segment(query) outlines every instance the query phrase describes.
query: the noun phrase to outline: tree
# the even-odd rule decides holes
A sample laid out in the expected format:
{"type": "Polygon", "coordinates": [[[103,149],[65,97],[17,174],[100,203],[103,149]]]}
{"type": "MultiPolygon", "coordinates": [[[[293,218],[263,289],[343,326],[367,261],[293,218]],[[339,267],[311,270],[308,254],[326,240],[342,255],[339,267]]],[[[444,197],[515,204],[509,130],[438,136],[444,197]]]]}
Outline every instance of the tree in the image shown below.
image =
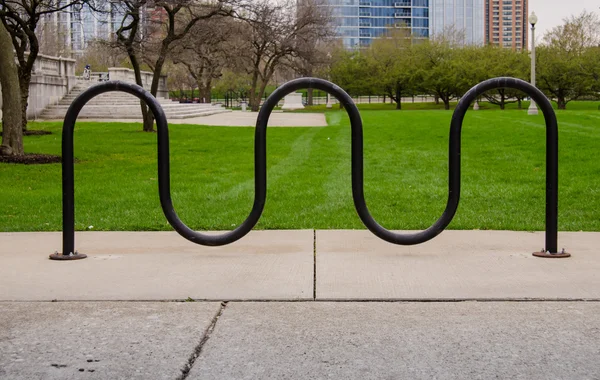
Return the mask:
{"type": "MultiPolygon", "coordinates": [[[[460,67],[460,72],[464,82],[471,86],[488,79],[496,77],[513,77],[525,80],[529,79],[530,69],[530,59],[526,52],[508,49],[493,45],[481,47],[464,47],[462,51],[463,58],[460,67]]],[[[524,95],[521,91],[503,88],[500,88],[484,94],[487,101],[498,106],[504,111],[506,104],[518,102],[520,107],[524,95]]]]}
{"type": "Polygon", "coordinates": [[[252,79],[248,74],[244,73],[240,74],[229,70],[224,70],[222,76],[218,80],[215,86],[216,92],[225,96],[227,93],[232,94],[237,98],[245,100],[248,96],[250,92],[252,79]]]}
{"type": "Polygon", "coordinates": [[[455,46],[449,41],[443,38],[439,38],[421,42],[412,46],[415,53],[414,58],[418,64],[415,71],[415,79],[416,87],[423,92],[437,96],[443,101],[446,110],[450,110],[450,101],[459,96],[468,88],[468,84],[464,76],[459,75],[460,65],[461,64],[460,55],[464,50],[455,46]]]}
{"type": "MultiPolygon", "coordinates": [[[[333,50],[333,45],[328,41],[324,41],[302,40],[298,47],[299,53],[297,58],[290,60],[290,68],[297,74],[303,77],[313,77],[317,76],[326,77],[325,73],[330,65],[331,61],[331,53],[333,50]]],[[[307,91],[307,105],[313,105],[313,89],[310,87],[307,91]]]]}
{"type": "Polygon", "coordinates": [[[21,100],[18,73],[10,35],[3,25],[0,23],[0,68],[0,86],[2,90],[2,143],[0,147],[0,155],[23,155],[23,131],[21,121],[21,100]]]}
{"type": "Polygon", "coordinates": [[[192,91],[191,97],[194,98],[194,90],[197,86],[196,81],[190,74],[185,66],[181,65],[169,64],[165,66],[169,74],[167,80],[169,89],[171,89],[170,94],[177,94],[176,89],[180,93],[176,96],[182,99],[186,96],[185,90],[191,89],[192,91]]]}
{"type": "Polygon", "coordinates": [[[29,92],[29,86],[31,79],[34,63],[39,53],[40,46],[36,30],[41,18],[57,12],[66,10],[75,5],[81,5],[87,3],[88,0],[67,0],[63,1],[45,0],[0,0],[0,20],[10,35],[13,46],[15,50],[18,63],[18,73],[21,102],[21,126],[25,131],[27,127],[27,112],[29,92]]]}
{"type": "Polygon", "coordinates": [[[374,80],[373,71],[374,73],[373,61],[368,59],[367,56],[359,51],[349,51],[341,48],[333,52],[332,65],[330,71],[331,80],[346,91],[349,95],[356,95],[373,94],[377,93],[382,89],[378,82],[374,80]]]}
{"type": "Polygon", "coordinates": [[[374,68],[372,80],[376,83],[380,83],[383,91],[387,95],[396,103],[396,109],[400,110],[402,106],[402,96],[412,89],[415,69],[411,35],[407,29],[402,28],[393,30],[382,38],[374,40],[367,53],[368,59],[372,60],[372,65],[368,65],[374,68]]]}
{"type": "MultiPolygon", "coordinates": [[[[198,22],[209,19],[215,16],[231,16],[235,13],[231,6],[236,0],[217,0],[210,2],[206,2],[183,0],[159,0],[151,3],[147,0],[122,0],[123,16],[120,27],[116,33],[118,46],[125,50],[131,62],[135,75],[137,84],[142,86],[140,62],[147,63],[153,73],[153,78],[150,90],[151,94],[156,96],[158,89],[160,77],[168,55],[173,47],[174,43],[183,39],[198,22]],[[154,13],[147,14],[149,5],[154,5],[154,13]],[[142,24],[142,15],[146,18],[150,17],[150,21],[142,24]]],[[[143,131],[153,131],[154,117],[145,104],[140,101],[144,122],[143,131]]]]}
{"type": "Polygon", "coordinates": [[[76,72],[81,73],[87,64],[91,65],[93,71],[107,72],[109,67],[120,67],[128,64],[128,57],[119,49],[115,48],[110,41],[102,40],[97,39],[89,42],[82,56],[78,57],[77,60],[76,72]]]}
{"type": "Polygon", "coordinates": [[[600,45],[600,20],[596,14],[584,11],[581,15],[565,19],[565,24],[554,28],[544,36],[544,44],[537,49],[537,75],[539,79],[537,84],[548,96],[557,100],[559,109],[565,109],[568,102],[593,93],[593,89],[595,85],[594,76],[594,65],[589,65],[589,60],[593,55],[588,52],[600,45]]]}
{"type": "Polygon", "coordinates": [[[253,77],[250,94],[250,103],[252,111],[258,111],[266,87],[276,70],[286,60],[299,57],[306,51],[302,49],[306,44],[323,39],[331,33],[328,28],[329,22],[328,7],[321,6],[321,0],[255,0],[242,16],[246,26],[242,32],[246,44],[239,52],[239,68],[244,70],[253,77]]]}
{"type": "Polygon", "coordinates": [[[224,68],[230,65],[230,61],[238,51],[240,43],[238,36],[238,22],[229,17],[221,17],[217,16],[195,25],[186,38],[182,39],[174,49],[173,58],[174,63],[185,67],[190,76],[194,79],[199,90],[199,98],[201,102],[210,103],[212,86],[213,81],[221,76],[224,68]]]}

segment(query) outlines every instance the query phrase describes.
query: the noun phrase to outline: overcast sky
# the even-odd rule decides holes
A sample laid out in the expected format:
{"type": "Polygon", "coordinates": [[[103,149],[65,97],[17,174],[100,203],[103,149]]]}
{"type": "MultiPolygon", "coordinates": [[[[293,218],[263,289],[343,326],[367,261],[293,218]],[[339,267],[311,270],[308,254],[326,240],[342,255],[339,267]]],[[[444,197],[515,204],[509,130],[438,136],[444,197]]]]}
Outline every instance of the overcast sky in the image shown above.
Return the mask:
{"type": "Polygon", "coordinates": [[[600,0],[529,0],[529,12],[534,11],[538,17],[539,21],[536,25],[536,40],[540,40],[545,31],[562,24],[563,18],[573,15],[578,15],[584,10],[600,13],[600,0]]]}

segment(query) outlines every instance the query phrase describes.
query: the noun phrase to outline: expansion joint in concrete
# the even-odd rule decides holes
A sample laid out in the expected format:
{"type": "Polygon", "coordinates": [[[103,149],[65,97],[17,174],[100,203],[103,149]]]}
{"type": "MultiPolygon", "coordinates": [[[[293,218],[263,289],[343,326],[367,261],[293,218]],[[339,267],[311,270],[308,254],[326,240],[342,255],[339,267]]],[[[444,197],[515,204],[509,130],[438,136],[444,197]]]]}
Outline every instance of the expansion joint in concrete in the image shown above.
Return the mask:
{"type": "Polygon", "coordinates": [[[219,309],[213,318],[210,324],[206,329],[200,341],[190,356],[187,362],[181,370],[181,374],[177,378],[177,380],[183,380],[187,378],[196,361],[202,352],[204,346],[210,338],[210,337],[214,330],[219,319],[227,306],[228,301],[221,302],[221,304],[219,309]]]}
{"type": "Polygon", "coordinates": [[[313,300],[317,300],[317,262],[316,237],[316,231],[317,230],[313,229],[313,300]]]}

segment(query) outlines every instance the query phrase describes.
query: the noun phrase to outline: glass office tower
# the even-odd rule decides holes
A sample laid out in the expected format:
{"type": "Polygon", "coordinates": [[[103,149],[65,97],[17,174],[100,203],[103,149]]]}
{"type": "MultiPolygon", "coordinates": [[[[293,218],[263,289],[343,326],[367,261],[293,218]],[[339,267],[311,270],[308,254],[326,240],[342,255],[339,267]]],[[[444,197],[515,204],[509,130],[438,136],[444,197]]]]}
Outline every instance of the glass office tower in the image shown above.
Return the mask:
{"type": "Polygon", "coordinates": [[[388,30],[396,28],[403,28],[408,30],[416,37],[429,38],[429,0],[328,0],[328,5],[331,9],[335,27],[338,35],[342,40],[345,48],[352,49],[369,46],[374,38],[381,36],[388,30]]]}
{"type": "Polygon", "coordinates": [[[440,35],[450,32],[461,35],[465,44],[483,45],[485,41],[484,35],[485,29],[484,22],[485,18],[484,13],[484,0],[430,0],[430,36],[440,35]]]}

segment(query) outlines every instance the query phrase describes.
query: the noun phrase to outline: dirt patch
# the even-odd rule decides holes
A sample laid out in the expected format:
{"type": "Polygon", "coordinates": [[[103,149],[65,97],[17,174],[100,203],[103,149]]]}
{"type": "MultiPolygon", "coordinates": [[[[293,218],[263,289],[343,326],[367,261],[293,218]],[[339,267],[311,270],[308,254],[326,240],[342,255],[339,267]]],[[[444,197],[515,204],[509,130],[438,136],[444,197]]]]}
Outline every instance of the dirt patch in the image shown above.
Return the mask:
{"type": "Polygon", "coordinates": [[[49,135],[53,133],[51,131],[41,130],[28,130],[23,132],[24,136],[34,136],[45,135],[49,135]]]}
{"type": "MultiPolygon", "coordinates": [[[[51,131],[41,130],[26,130],[28,131],[24,131],[23,134],[25,136],[32,136],[47,135],[51,135],[52,133],[51,131]]],[[[0,137],[2,136],[2,132],[0,130],[0,137]]]]}
{"type": "Polygon", "coordinates": [[[18,155],[16,156],[12,155],[8,156],[4,155],[0,155],[0,163],[26,164],[40,164],[61,163],[61,157],[59,156],[44,154],[27,153],[24,155],[18,155]]]}

